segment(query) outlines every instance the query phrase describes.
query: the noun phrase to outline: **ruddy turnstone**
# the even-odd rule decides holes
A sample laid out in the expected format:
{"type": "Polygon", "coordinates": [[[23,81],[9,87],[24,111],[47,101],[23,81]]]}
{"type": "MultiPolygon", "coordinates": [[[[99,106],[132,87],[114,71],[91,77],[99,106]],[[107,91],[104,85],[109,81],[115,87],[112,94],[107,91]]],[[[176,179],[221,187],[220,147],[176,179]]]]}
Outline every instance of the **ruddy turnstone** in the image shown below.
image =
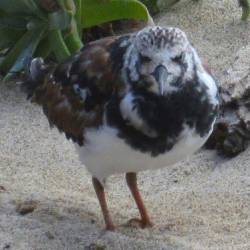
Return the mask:
{"type": "Polygon", "coordinates": [[[28,80],[23,84],[31,101],[42,106],[51,126],[55,126],[75,143],[80,158],[93,177],[93,183],[103,214],[107,229],[113,230],[114,226],[106,202],[103,183],[108,176],[120,173],[126,173],[126,181],[138,207],[141,217],[140,223],[142,227],[147,227],[152,225],[137,186],[136,173],[144,170],[161,168],[173,164],[198,150],[206,141],[212,131],[217,114],[219,101],[216,83],[210,73],[203,65],[196,51],[189,42],[184,32],[177,28],[156,26],[144,28],[138,32],[126,35],[110,37],[89,43],[80,51],[61,64],[53,67],[46,65],[41,58],[34,58],[28,66],[28,80]]]}

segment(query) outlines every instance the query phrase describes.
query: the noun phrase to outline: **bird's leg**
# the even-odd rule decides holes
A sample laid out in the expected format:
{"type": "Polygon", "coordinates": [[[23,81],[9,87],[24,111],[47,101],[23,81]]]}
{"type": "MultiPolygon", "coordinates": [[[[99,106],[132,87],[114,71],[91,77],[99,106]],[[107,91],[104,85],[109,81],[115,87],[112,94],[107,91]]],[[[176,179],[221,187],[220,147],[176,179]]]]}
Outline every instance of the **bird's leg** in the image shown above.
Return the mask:
{"type": "Polygon", "coordinates": [[[114,231],[115,229],[115,227],[112,221],[108,208],[105,196],[104,188],[102,184],[101,184],[97,178],[93,177],[92,180],[95,191],[99,201],[101,207],[107,230],[114,231]]]}
{"type": "Polygon", "coordinates": [[[136,173],[126,173],[126,178],[127,184],[131,192],[139,210],[141,216],[141,220],[135,219],[130,220],[130,223],[134,221],[139,223],[142,228],[150,227],[154,226],[153,225],[150,220],[145,206],[144,205],[142,198],[138,189],[137,182],[137,178],[136,173]]]}

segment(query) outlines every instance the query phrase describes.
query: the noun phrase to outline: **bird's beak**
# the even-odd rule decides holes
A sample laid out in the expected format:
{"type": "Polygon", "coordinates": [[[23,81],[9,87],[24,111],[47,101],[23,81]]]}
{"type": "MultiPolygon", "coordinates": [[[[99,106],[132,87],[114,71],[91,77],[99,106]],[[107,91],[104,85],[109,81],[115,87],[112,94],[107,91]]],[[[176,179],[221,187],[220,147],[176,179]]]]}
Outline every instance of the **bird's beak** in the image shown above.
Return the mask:
{"type": "Polygon", "coordinates": [[[154,78],[155,78],[159,85],[159,91],[160,95],[164,95],[165,91],[168,74],[167,68],[165,66],[161,65],[159,65],[159,67],[158,65],[153,73],[154,78]]]}

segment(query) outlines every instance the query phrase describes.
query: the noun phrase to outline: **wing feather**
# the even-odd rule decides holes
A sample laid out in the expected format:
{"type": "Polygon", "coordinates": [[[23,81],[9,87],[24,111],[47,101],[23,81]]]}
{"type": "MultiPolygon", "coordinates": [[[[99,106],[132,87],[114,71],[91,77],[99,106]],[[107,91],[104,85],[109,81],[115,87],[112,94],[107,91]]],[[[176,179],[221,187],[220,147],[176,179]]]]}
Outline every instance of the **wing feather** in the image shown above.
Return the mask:
{"type": "MultiPolygon", "coordinates": [[[[80,145],[84,145],[84,129],[88,127],[97,127],[101,125],[102,121],[105,103],[107,102],[113,93],[122,88],[122,83],[112,71],[112,61],[110,49],[118,38],[116,37],[110,37],[93,42],[84,47],[80,52],[71,57],[63,63],[53,68],[49,68],[41,81],[41,73],[38,79],[31,77],[33,82],[30,86],[35,86],[31,95],[31,101],[42,106],[51,126],[55,126],[69,138],[80,145]]],[[[39,68],[46,68],[40,65],[39,68]]]]}

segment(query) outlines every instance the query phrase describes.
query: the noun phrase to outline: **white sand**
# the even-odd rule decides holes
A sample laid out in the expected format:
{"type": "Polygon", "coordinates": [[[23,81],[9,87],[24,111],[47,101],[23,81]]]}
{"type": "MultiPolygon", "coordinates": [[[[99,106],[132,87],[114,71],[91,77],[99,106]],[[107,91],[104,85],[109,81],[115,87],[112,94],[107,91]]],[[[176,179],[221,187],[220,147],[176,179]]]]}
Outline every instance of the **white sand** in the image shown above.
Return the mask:
{"type": "MultiPolygon", "coordinates": [[[[211,151],[202,151],[175,166],[154,172],[144,172],[139,175],[140,185],[146,204],[155,224],[153,229],[141,230],[122,226],[129,218],[137,216],[138,212],[125,184],[123,176],[110,177],[108,192],[110,207],[115,223],[119,225],[116,233],[102,231],[103,221],[99,206],[91,184],[91,177],[79,162],[73,146],[61,135],[55,129],[51,131],[45,118],[40,109],[28,103],[15,86],[1,86],[0,99],[0,186],[4,186],[7,192],[0,192],[0,249],[34,250],[43,249],[59,250],[64,249],[193,249],[201,250],[206,249],[250,249],[250,149],[231,160],[224,160],[211,151]],[[16,205],[28,200],[37,201],[38,205],[34,212],[23,216],[16,213],[16,205]]],[[[250,23],[240,23],[241,12],[235,0],[207,0],[197,4],[183,0],[171,12],[160,16],[157,21],[163,25],[175,25],[185,30],[202,55],[206,58],[219,79],[223,79],[223,74],[233,61],[238,50],[250,43],[250,23]]]]}

